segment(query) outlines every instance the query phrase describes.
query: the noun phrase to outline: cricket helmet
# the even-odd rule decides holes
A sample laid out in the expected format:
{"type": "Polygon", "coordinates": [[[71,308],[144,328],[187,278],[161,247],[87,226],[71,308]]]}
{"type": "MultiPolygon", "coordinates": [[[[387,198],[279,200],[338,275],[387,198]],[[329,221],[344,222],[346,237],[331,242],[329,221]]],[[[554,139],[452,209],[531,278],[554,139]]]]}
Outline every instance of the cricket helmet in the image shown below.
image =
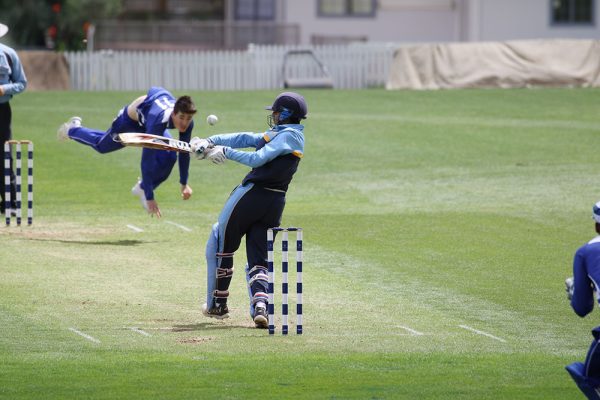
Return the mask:
{"type": "Polygon", "coordinates": [[[266,110],[288,114],[285,119],[292,117],[298,119],[302,119],[306,118],[307,112],[307,105],[304,97],[297,93],[293,92],[284,92],[278,95],[271,106],[265,107],[266,110]]]}
{"type": "Polygon", "coordinates": [[[592,216],[596,223],[600,223],[600,202],[597,202],[593,207],[593,209],[592,216]]]}

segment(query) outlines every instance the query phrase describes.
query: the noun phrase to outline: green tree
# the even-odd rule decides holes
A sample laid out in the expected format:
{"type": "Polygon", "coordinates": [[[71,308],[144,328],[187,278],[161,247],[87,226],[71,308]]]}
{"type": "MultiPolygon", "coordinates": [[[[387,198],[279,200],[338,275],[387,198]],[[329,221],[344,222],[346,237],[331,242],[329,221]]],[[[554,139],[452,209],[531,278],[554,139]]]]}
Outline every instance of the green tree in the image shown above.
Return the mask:
{"type": "Polygon", "coordinates": [[[121,0],[0,0],[0,8],[2,12],[0,21],[10,27],[9,37],[15,46],[33,48],[46,48],[58,50],[78,50],[86,47],[84,41],[87,27],[101,19],[117,16],[121,9],[121,0]]]}

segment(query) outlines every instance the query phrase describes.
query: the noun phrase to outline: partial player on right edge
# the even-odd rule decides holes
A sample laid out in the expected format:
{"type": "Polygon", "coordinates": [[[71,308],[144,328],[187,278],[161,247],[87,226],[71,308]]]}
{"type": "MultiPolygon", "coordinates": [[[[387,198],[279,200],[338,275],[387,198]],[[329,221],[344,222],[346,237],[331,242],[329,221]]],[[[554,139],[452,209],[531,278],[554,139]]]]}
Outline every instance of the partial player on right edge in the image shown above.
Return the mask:
{"type": "MultiPolygon", "coordinates": [[[[595,288],[600,280],[600,201],[593,206],[592,216],[595,222],[595,230],[599,235],[578,249],[574,257],[572,278],[567,278],[565,282],[566,286],[567,296],[575,313],[582,318],[592,311],[597,297],[595,288]]],[[[580,389],[589,399],[600,400],[600,325],[592,329],[593,341],[588,351],[585,363],[576,362],[565,367],[580,389]]]]}
{"type": "Polygon", "coordinates": [[[207,275],[207,299],[201,310],[205,316],[220,319],[227,318],[229,312],[227,304],[230,283],[234,270],[233,255],[240,245],[242,237],[246,238],[247,263],[245,268],[250,300],[250,315],[257,328],[267,328],[268,283],[266,233],[269,228],[279,226],[284,208],[288,187],[304,153],[304,126],[299,122],[307,117],[307,105],[303,96],[293,92],[285,92],[278,95],[272,105],[265,108],[273,112],[268,118],[271,129],[264,133],[246,132],[214,135],[206,139],[194,138],[189,142],[198,159],[209,159],[218,165],[229,159],[253,168],[228,198],[213,228],[206,245],[207,275]],[[236,148],[256,148],[253,152],[240,151],[236,148]]]}

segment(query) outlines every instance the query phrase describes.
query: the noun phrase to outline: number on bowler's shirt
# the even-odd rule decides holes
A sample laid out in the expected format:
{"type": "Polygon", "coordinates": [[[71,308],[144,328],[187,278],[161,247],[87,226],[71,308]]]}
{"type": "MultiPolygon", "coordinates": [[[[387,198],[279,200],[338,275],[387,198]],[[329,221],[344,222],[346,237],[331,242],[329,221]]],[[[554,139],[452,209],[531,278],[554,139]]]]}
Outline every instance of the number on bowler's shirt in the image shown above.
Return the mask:
{"type": "Polygon", "coordinates": [[[166,123],[172,113],[175,103],[166,97],[160,97],[154,101],[155,104],[163,110],[163,112],[162,123],[166,123]]]}
{"type": "Polygon", "coordinates": [[[166,97],[160,97],[154,101],[157,106],[164,110],[170,109],[174,108],[175,103],[170,100],[166,97]]]}

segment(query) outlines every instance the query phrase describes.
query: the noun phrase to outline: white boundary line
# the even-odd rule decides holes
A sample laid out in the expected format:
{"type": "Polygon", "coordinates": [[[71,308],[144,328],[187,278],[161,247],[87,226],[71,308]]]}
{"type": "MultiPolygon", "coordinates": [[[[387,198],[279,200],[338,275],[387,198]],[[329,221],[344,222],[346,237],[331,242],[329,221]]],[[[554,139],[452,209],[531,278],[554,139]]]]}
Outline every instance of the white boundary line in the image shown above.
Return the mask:
{"type": "Polygon", "coordinates": [[[150,333],[146,332],[145,331],[135,327],[131,327],[127,329],[130,329],[132,331],[148,337],[153,336],[150,333]]]}
{"type": "Polygon", "coordinates": [[[85,338],[86,339],[95,343],[100,343],[100,340],[97,339],[78,330],[74,328],[70,327],[69,330],[70,331],[85,338]]]}
{"type": "Polygon", "coordinates": [[[140,228],[130,224],[125,225],[130,229],[136,232],[143,232],[144,230],[140,228]]]}
{"type": "Polygon", "coordinates": [[[190,232],[193,230],[189,228],[180,224],[170,221],[164,221],[167,223],[175,226],[185,231],[190,232]]]}
{"type": "Polygon", "coordinates": [[[501,342],[506,343],[506,340],[495,336],[491,334],[473,328],[465,325],[459,325],[459,327],[470,331],[480,335],[486,336],[493,339],[501,342]]]}
{"type": "Polygon", "coordinates": [[[405,326],[399,325],[398,326],[398,327],[403,329],[414,335],[419,336],[424,335],[424,333],[420,332],[405,326]]]}

